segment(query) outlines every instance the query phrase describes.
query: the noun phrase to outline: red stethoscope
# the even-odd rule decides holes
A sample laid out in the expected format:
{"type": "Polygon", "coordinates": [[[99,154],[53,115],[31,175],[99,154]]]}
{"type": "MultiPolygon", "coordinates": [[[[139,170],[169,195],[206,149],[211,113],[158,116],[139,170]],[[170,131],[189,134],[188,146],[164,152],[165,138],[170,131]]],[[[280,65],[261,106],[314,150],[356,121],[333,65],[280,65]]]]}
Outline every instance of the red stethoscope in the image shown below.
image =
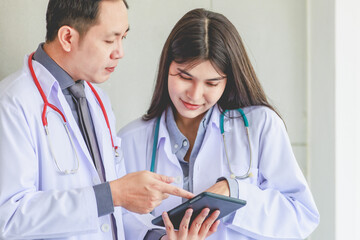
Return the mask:
{"type": "MultiPolygon", "coordinates": [[[[63,113],[55,106],[53,104],[49,103],[47,98],[35,74],[32,63],[32,59],[34,52],[28,57],[28,66],[34,82],[43,100],[44,104],[42,115],[42,122],[45,129],[46,134],[49,145],[50,151],[54,159],[55,164],[59,171],[64,174],[72,174],[76,173],[79,168],[79,160],[77,152],[68,128],[66,119],[63,113]],[[48,124],[47,117],[47,107],[51,108],[59,115],[62,120],[71,144],[77,161],[75,165],[72,169],[62,169],[56,158],[54,154],[49,136],[48,124]]],[[[109,130],[112,146],[114,150],[115,156],[118,157],[119,155],[117,151],[118,147],[114,145],[114,143],[107,114],[104,106],[102,101],[94,87],[87,81],[88,86],[90,87],[98,102],[100,106],[108,128],[109,130]]]]}

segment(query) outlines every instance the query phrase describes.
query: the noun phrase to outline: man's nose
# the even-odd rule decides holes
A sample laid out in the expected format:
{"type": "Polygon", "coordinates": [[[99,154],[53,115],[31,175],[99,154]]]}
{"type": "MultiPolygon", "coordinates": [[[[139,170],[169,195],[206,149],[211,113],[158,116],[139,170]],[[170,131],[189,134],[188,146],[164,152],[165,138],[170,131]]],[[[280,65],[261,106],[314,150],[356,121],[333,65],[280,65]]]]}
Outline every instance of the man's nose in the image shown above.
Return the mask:
{"type": "Polygon", "coordinates": [[[111,54],[111,59],[120,59],[124,57],[124,53],[123,44],[121,40],[119,40],[116,46],[116,47],[111,54]]]}

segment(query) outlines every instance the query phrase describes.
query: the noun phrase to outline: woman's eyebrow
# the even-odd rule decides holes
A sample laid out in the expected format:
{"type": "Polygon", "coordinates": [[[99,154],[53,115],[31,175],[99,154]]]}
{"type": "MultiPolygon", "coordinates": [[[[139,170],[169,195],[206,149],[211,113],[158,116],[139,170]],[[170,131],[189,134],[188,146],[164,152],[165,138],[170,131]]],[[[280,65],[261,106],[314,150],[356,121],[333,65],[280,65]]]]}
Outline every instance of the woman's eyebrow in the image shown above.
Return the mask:
{"type": "Polygon", "coordinates": [[[226,76],[222,76],[220,77],[208,79],[205,81],[218,81],[226,78],[226,76]]]}
{"type": "Polygon", "coordinates": [[[193,77],[191,74],[182,69],[178,68],[177,69],[178,71],[191,77],[193,77]]]}
{"type": "MultiPolygon", "coordinates": [[[[226,78],[226,76],[222,76],[218,77],[209,79],[206,79],[206,81],[218,81],[226,78]]],[[[193,77],[191,74],[184,70],[179,68],[177,68],[178,71],[182,73],[191,77],[193,77]]]]}

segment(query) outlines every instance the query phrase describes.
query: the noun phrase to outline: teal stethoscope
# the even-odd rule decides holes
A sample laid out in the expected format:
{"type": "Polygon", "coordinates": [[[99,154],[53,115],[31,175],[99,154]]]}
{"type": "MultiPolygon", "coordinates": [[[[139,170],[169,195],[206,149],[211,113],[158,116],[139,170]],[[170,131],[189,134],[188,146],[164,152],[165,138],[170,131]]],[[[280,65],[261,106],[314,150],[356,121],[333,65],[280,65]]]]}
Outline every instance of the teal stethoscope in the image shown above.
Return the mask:
{"type": "MultiPolygon", "coordinates": [[[[224,117],[228,110],[226,110],[220,114],[220,128],[221,134],[223,138],[224,144],[225,154],[229,168],[231,175],[230,173],[230,178],[235,179],[240,179],[238,180],[245,179],[251,177],[252,177],[252,173],[250,172],[252,164],[252,153],[250,139],[249,128],[249,124],[246,116],[242,109],[237,109],[237,110],[241,115],[243,119],[244,124],[248,141],[249,150],[250,154],[249,166],[247,171],[245,174],[238,176],[232,171],[230,162],[228,157],[228,153],[226,145],[224,126],[224,117]]],[[[161,117],[158,117],[156,125],[154,135],[153,147],[152,154],[152,158],[150,171],[155,172],[156,159],[157,147],[159,131],[161,117]]]]}

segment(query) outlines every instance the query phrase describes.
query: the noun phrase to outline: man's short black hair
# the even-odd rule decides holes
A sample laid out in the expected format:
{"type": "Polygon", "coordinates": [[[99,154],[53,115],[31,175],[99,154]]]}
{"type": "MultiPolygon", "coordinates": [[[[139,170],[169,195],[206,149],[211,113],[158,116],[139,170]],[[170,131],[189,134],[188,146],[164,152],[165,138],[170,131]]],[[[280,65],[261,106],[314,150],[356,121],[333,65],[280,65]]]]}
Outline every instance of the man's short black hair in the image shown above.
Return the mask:
{"type": "Polygon", "coordinates": [[[128,7],[126,0],[75,0],[49,0],[46,16],[47,27],[46,40],[47,42],[51,42],[56,38],[58,31],[62,26],[66,25],[72,27],[78,31],[81,37],[88,31],[90,27],[96,24],[98,19],[99,5],[101,1],[123,1],[127,9],[128,7]]]}

